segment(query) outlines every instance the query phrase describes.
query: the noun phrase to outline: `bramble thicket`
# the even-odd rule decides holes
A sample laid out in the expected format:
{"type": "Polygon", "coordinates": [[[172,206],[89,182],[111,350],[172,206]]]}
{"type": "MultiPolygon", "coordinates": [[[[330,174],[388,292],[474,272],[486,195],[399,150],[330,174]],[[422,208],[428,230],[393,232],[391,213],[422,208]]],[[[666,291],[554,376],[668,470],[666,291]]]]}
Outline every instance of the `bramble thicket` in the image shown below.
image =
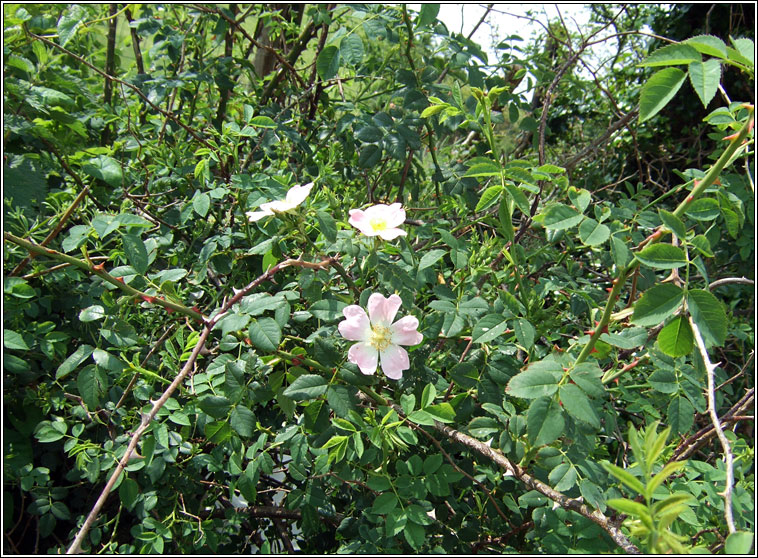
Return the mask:
{"type": "MultiPolygon", "coordinates": [[[[439,5],[239,4],[4,4],[3,312],[3,553],[752,553],[754,532],[754,27],[754,4],[588,5],[589,23],[580,26],[566,16],[529,15],[538,35],[502,28],[491,52],[439,21],[439,5]]],[[[488,5],[477,27],[495,20],[504,5],[488,5]]]]}

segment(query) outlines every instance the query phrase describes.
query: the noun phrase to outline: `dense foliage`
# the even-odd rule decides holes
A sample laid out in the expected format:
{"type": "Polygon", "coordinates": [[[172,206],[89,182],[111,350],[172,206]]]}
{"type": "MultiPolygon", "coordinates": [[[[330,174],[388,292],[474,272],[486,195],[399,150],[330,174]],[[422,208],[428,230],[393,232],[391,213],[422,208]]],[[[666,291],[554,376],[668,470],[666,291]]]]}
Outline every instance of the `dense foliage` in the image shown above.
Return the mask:
{"type": "Polygon", "coordinates": [[[527,553],[750,552],[754,533],[754,139],[754,9],[726,21],[741,5],[722,5],[694,28],[683,7],[596,5],[585,29],[552,20],[535,42],[503,36],[495,57],[437,20],[438,6],[425,3],[417,14],[400,5],[4,5],[4,342],[4,552],[179,553],[307,552],[312,553],[527,553]]]}

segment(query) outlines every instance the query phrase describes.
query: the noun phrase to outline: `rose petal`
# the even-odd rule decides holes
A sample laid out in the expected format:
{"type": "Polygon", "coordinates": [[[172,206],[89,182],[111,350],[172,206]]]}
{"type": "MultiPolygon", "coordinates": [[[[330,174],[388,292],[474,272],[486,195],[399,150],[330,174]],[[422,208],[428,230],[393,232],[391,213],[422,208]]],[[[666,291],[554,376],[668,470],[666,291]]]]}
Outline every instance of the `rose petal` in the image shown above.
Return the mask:
{"type": "Polygon", "coordinates": [[[402,376],[402,372],[410,367],[408,354],[406,350],[396,345],[390,345],[388,348],[380,353],[381,364],[382,370],[387,377],[394,380],[399,380],[402,376]]]}
{"type": "Polygon", "coordinates": [[[305,185],[299,186],[295,186],[289,189],[286,196],[286,203],[292,208],[293,208],[301,204],[306,199],[310,192],[314,184],[312,182],[305,185]]]}
{"type": "Polygon", "coordinates": [[[394,294],[387,298],[379,293],[374,293],[369,297],[367,306],[370,319],[372,325],[379,325],[389,327],[392,323],[402,303],[402,301],[398,295],[394,294]]]}
{"type": "Polygon", "coordinates": [[[404,231],[397,228],[387,228],[376,233],[385,240],[392,240],[400,236],[404,236],[408,234],[404,231]]]}
{"type": "Polygon", "coordinates": [[[359,209],[351,209],[349,212],[350,216],[349,221],[350,224],[358,229],[363,234],[369,236],[373,236],[376,234],[371,227],[369,221],[365,212],[359,209]]]}
{"type": "Polygon", "coordinates": [[[367,339],[370,333],[370,323],[365,311],[359,306],[355,305],[351,305],[342,310],[346,319],[338,324],[338,329],[342,336],[347,339],[353,341],[363,341],[367,339]]]}
{"type": "Polygon", "coordinates": [[[391,327],[392,334],[391,341],[393,344],[410,346],[419,344],[423,339],[423,335],[418,332],[417,329],[419,325],[419,322],[417,318],[413,316],[406,316],[394,323],[391,327]]]}
{"type": "Polygon", "coordinates": [[[352,363],[356,364],[364,375],[371,375],[376,372],[378,359],[378,351],[373,347],[366,343],[356,343],[349,348],[348,355],[348,360],[352,363]]]}
{"type": "Polygon", "coordinates": [[[400,203],[394,203],[389,206],[385,212],[385,218],[387,222],[388,227],[396,227],[404,223],[407,214],[400,203]]]}
{"type": "Polygon", "coordinates": [[[264,211],[246,212],[247,217],[250,222],[255,222],[267,216],[273,215],[270,211],[264,211]]]}

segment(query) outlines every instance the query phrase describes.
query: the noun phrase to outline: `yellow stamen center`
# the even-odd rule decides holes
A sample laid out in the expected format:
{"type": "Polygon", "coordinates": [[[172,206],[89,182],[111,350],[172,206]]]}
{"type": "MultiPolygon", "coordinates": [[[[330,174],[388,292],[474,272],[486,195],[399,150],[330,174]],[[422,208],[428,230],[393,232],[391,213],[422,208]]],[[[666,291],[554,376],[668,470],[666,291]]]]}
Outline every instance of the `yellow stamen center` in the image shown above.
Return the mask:
{"type": "Polygon", "coordinates": [[[371,218],[369,222],[372,229],[377,230],[385,230],[387,227],[386,219],[375,217],[371,218]]]}
{"type": "Polygon", "coordinates": [[[381,326],[372,326],[372,331],[369,338],[369,344],[379,351],[382,351],[388,348],[391,344],[391,339],[392,333],[389,327],[381,326]]]}

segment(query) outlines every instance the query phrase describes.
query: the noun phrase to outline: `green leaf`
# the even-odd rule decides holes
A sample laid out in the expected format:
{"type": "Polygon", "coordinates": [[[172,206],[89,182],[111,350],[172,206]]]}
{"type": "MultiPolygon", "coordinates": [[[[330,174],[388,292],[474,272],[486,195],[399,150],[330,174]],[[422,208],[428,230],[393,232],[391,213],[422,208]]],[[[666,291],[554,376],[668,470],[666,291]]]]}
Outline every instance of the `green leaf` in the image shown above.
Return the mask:
{"type": "Polygon", "coordinates": [[[721,64],[718,60],[710,59],[704,62],[692,62],[689,66],[688,70],[690,81],[693,87],[704,106],[706,108],[715,95],[721,79],[721,64]]]}
{"type": "Polygon", "coordinates": [[[476,343],[487,343],[495,339],[504,333],[507,328],[507,322],[502,314],[488,314],[479,320],[476,324],[472,332],[472,340],[476,343]]]}
{"type": "Polygon", "coordinates": [[[89,307],[82,310],[79,315],[79,320],[82,322],[88,322],[103,319],[105,316],[105,311],[103,307],[99,305],[93,305],[89,307]]]}
{"type": "Polygon", "coordinates": [[[361,168],[370,168],[376,165],[382,157],[382,149],[379,145],[373,144],[366,144],[361,150],[358,161],[358,166],[361,168]]]}
{"type": "Polygon", "coordinates": [[[480,212],[494,205],[498,200],[503,190],[503,186],[499,185],[494,185],[487,188],[483,193],[475,209],[475,212],[480,212]]]}
{"type": "Polygon", "coordinates": [[[97,366],[91,365],[82,369],[79,373],[77,379],[77,388],[84,402],[89,409],[94,409],[100,406],[100,402],[107,392],[108,386],[108,379],[104,371],[97,366]]]}
{"type": "Polygon", "coordinates": [[[563,491],[571,489],[576,484],[577,476],[577,472],[574,466],[568,463],[561,463],[550,472],[548,479],[553,488],[558,491],[563,491]]]}
{"type": "Polygon", "coordinates": [[[122,172],[120,163],[111,157],[104,155],[100,155],[91,159],[87,163],[82,166],[82,170],[89,176],[102,180],[112,186],[115,187],[121,186],[122,180],[122,172]]]}
{"type": "Polygon", "coordinates": [[[62,379],[69,375],[74,370],[93,353],[94,349],[92,346],[85,344],[78,347],[58,368],[56,372],[56,380],[62,379]]]}
{"type": "Polygon", "coordinates": [[[596,413],[589,399],[585,393],[578,385],[569,383],[560,387],[559,396],[564,409],[575,419],[585,423],[599,430],[601,425],[596,413]]]}
{"type": "Polygon", "coordinates": [[[203,218],[207,215],[210,208],[210,196],[206,193],[197,191],[192,200],[192,204],[194,212],[203,218]]]}
{"type": "Polygon", "coordinates": [[[256,418],[254,413],[249,409],[241,405],[237,405],[232,410],[230,417],[230,425],[241,437],[252,437],[256,430],[256,418]]]}
{"type": "Polygon", "coordinates": [[[750,554],[752,550],[755,538],[753,532],[739,531],[734,532],[729,534],[725,543],[724,554],[750,554]]]}
{"type": "Polygon", "coordinates": [[[582,214],[570,207],[560,203],[554,203],[546,208],[541,214],[543,218],[542,223],[544,227],[550,230],[564,230],[578,225],[584,218],[582,214]]]}
{"type": "Polygon", "coordinates": [[[451,404],[447,402],[428,406],[424,410],[436,420],[445,423],[451,423],[455,421],[456,414],[454,409],[451,404]]]}
{"type": "Polygon", "coordinates": [[[666,68],[655,73],[643,86],[640,95],[640,99],[639,122],[641,123],[647,120],[659,112],[675,95],[683,83],[686,77],[686,73],[677,68],[666,68]]]}
{"type": "Polygon", "coordinates": [[[222,419],[226,418],[231,408],[231,403],[229,399],[223,396],[207,395],[200,398],[197,402],[198,405],[203,412],[215,419],[222,419]]]}
{"type": "Polygon", "coordinates": [[[616,510],[636,518],[644,519],[646,523],[651,524],[652,520],[646,506],[640,503],[624,498],[622,499],[609,499],[606,503],[616,510]]]}
{"type": "Polygon", "coordinates": [[[283,392],[284,395],[296,401],[300,401],[314,399],[324,394],[327,390],[328,384],[326,380],[320,376],[316,375],[307,374],[299,377],[283,392]]]}
{"type": "Polygon", "coordinates": [[[640,63],[638,66],[649,67],[680,65],[703,60],[697,49],[692,46],[687,44],[678,43],[665,46],[658,49],[640,63]]]}
{"type": "Polygon", "coordinates": [[[688,39],[683,42],[693,47],[700,53],[721,58],[727,58],[727,45],[719,38],[712,35],[700,35],[688,39]]]}
{"type": "Polygon", "coordinates": [[[448,250],[436,249],[428,252],[422,256],[418,268],[418,272],[426,268],[434,266],[438,261],[444,257],[448,252],[448,250]]]}
{"type": "Polygon", "coordinates": [[[658,335],[657,341],[662,352],[672,357],[676,357],[688,355],[692,350],[694,342],[693,332],[688,321],[685,317],[680,315],[676,317],[663,328],[658,335]]]}
{"type": "Polygon", "coordinates": [[[396,508],[399,502],[394,492],[386,492],[381,494],[375,499],[371,509],[372,513],[384,515],[389,513],[396,508]]]}
{"type": "Polygon", "coordinates": [[[506,393],[512,396],[530,399],[541,397],[551,397],[558,389],[558,383],[560,376],[557,379],[555,372],[530,368],[511,378],[506,388],[506,393]]]}
{"type": "Polygon", "coordinates": [[[648,245],[641,251],[635,254],[636,259],[649,267],[656,269],[672,269],[680,267],[686,264],[686,256],[683,250],[679,247],[668,244],[659,244],[648,245]]]}
{"type": "Polygon", "coordinates": [[[634,305],[634,312],[632,318],[632,322],[643,327],[655,326],[663,321],[675,311],[681,304],[684,298],[684,291],[679,287],[669,283],[654,286],[646,291],[643,295],[634,305]]]}
{"type": "Polygon", "coordinates": [[[441,104],[437,104],[428,106],[423,110],[421,114],[421,118],[427,118],[445,110],[451,106],[445,102],[441,104]]]}
{"type": "Polygon", "coordinates": [[[427,3],[421,5],[419,16],[417,17],[416,26],[421,27],[431,24],[435,22],[440,9],[440,4],[425,4],[427,3]]]}
{"type": "Polygon", "coordinates": [[[232,430],[230,425],[224,421],[214,421],[206,424],[204,431],[204,433],[210,443],[218,445],[222,444],[232,436],[232,430]]]}
{"type": "Polygon", "coordinates": [[[599,223],[593,219],[588,218],[583,221],[579,227],[579,236],[582,243],[588,246],[595,246],[604,243],[610,237],[610,230],[606,225],[599,223]]]}
{"type": "Polygon", "coordinates": [[[253,320],[248,330],[248,336],[255,347],[266,352],[272,352],[276,350],[281,340],[282,333],[279,325],[273,318],[263,318],[258,320],[253,320]]]}
{"type": "Polygon", "coordinates": [[[333,243],[337,240],[337,229],[336,222],[330,214],[324,211],[317,211],[316,215],[319,225],[320,230],[328,242],[333,243]]]}
{"type": "Polygon", "coordinates": [[[229,313],[224,316],[215,324],[213,329],[215,330],[220,328],[223,336],[224,336],[230,333],[240,331],[245,328],[251,319],[249,315],[245,314],[229,313]]]}
{"type": "Polygon", "coordinates": [[[590,192],[583,188],[579,189],[573,186],[571,186],[568,191],[569,198],[574,206],[581,212],[584,212],[591,202],[591,196],[590,192]]]}
{"type": "Polygon", "coordinates": [[[74,37],[77,31],[86,18],[86,11],[80,6],[75,4],[69,6],[68,9],[64,10],[57,24],[58,40],[60,46],[65,47],[72,37],[74,37]]]}
{"type": "Polygon", "coordinates": [[[680,241],[684,241],[686,237],[686,228],[683,222],[678,217],[664,209],[659,209],[658,212],[663,224],[673,232],[680,241]]]}
{"type": "Polygon", "coordinates": [[[687,296],[687,305],[690,315],[700,331],[706,347],[723,345],[726,339],[727,329],[728,324],[725,312],[721,304],[715,296],[708,291],[696,289],[688,291],[687,296]]]}
{"type": "MultiPolygon", "coordinates": [[[[741,38],[735,39],[730,36],[730,41],[733,45],[735,49],[748,65],[750,67],[754,67],[755,47],[753,40],[746,38],[741,38]]],[[[729,54],[731,59],[735,59],[727,47],[727,51],[729,54]]]]}
{"type": "Polygon", "coordinates": [[[336,385],[332,385],[328,387],[326,394],[329,406],[338,417],[347,417],[351,411],[357,410],[358,399],[356,396],[357,389],[351,386],[336,385]]]}
{"type": "Polygon", "coordinates": [[[534,326],[530,322],[523,318],[517,318],[514,323],[514,329],[518,342],[525,350],[529,350],[533,346],[536,333],[534,326]]]}
{"type": "Polygon", "coordinates": [[[560,174],[565,173],[565,168],[551,164],[543,164],[534,170],[541,172],[552,174],[560,174]]]}
{"type": "Polygon", "coordinates": [[[669,394],[677,393],[680,389],[676,374],[673,370],[670,370],[661,368],[654,371],[648,376],[648,383],[658,392],[669,394]]]}
{"type": "Polygon", "coordinates": [[[352,33],[342,38],[339,49],[340,55],[340,59],[351,65],[358,65],[362,62],[365,52],[363,41],[359,35],[355,33],[352,33]]]}
{"type": "Polygon", "coordinates": [[[686,397],[680,396],[676,396],[670,401],[666,414],[667,420],[671,427],[673,432],[677,434],[687,434],[693,426],[695,410],[691,402],[686,397]]]}
{"type": "Polygon", "coordinates": [[[710,244],[707,237],[703,235],[697,235],[689,241],[691,245],[695,247],[703,256],[708,257],[714,257],[710,244]]]}
{"type": "Polygon", "coordinates": [[[532,402],[527,413],[527,435],[531,445],[536,447],[549,444],[559,438],[563,433],[565,425],[565,420],[560,405],[551,398],[545,397],[539,397],[532,402]]]}
{"type": "Polygon", "coordinates": [[[615,236],[611,236],[611,254],[615,265],[620,269],[626,268],[633,259],[633,254],[624,241],[614,235],[615,236]]]}
{"type": "Polygon", "coordinates": [[[480,177],[499,176],[501,172],[501,167],[493,161],[482,161],[480,158],[479,161],[471,166],[464,175],[466,177],[480,177]]]}
{"type": "Polygon", "coordinates": [[[266,128],[273,129],[277,128],[277,124],[274,120],[267,116],[255,116],[250,119],[248,123],[249,125],[260,128],[266,128]]]}
{"type": "Polygon", "coordinates": [[[120,500],[126,508],[131,511],[137,502],[137,498],[139,494],[139,484],[133,479],[126,476],[118,487],[120,500]]]}
{"type": "Polygon", "coordinates": [[[411,521],[406,523],[403,533],[406,540],[413,549],[418,551],[427,540],[426,533],[424,527],[411,521]]]}
{"type": "Polygon", "coordinates": [[[8,349],[22,350],[24,351],[29,350],[29,347],[24,340],[22,336],[18,333],[12,330],[4,329],[3,342],[4,347],[8,349]]]}
{"type": "Polygon", "coordinates": [[[520,188],[509,182],[505,182],[505,188],[508,194],[513,200],[518,208],[526,215],[528,215],[530,211],[530,205],[528,200],[526,196],[520,188]]]}
{"type": "Polygon", "coordinates": [[[436,397],[437,393],[436,389],[433,384],[429,383],[424,388],[422,392],[420,403],[420,408],[424,408],[432,404],[436,397]]]}
{"type": "Polygon", "coordinates": [[[318,73],[322,80],[330,80],[336,76],[340,67],[340,53],[338,48],[334,45],[327,45],[319,54],[316,63],[316,68],[318,73]]]}
{"type": "Polygon", "coordinates": [[[309,311],[318,319],[329,322],[334,321],[343,317],[342,310],[348,305],[340,301],[333,299],[323,299],[310,306],[309,311]]]}
{"type": "Polygon", "coordinates": [[[434,426],[435,424],[436,417],[430,414],[427,410],[423,410],[419,409],[419,410],[414,411],[406,417],[413,422],[418,424],[430,426],[434,426]]]}
{"type": "Polygon", "coordinates": [[[144,242],[137,233],[122,234],[122,241],[127,260],[138,274],[143,275],[147,272],[148,266],[148,253],[144,242]]]}
{"type": "Polygon", "coordinates": [[[700,198],[690,203],[685,212],[685,214],[693,219],[701,221],[707,221],[716,219],[721,212],[718,200],[711,198],[700,198]]]}

